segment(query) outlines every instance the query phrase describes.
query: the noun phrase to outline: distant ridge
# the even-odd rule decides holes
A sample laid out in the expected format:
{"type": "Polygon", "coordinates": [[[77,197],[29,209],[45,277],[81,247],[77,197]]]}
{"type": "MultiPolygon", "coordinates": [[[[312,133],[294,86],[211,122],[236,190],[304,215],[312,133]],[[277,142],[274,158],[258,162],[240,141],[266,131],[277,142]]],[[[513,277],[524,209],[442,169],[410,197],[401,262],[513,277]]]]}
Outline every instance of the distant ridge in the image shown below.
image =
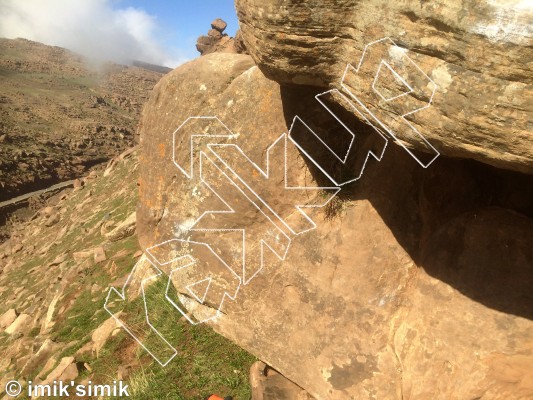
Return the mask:
{"type": "Polygon", "coordinates": [[[172,69],[172,68],[162,66],[148,63],[141,61],[137,60],[133,60],[132,65],[138,67],[151,71],[157,72],[160,73],[165,74],[173,70],[172,69]]]}
{"type": "Polygon", "coordinates": [[[134,145],[137,141],[136,128],[140,113],[154,86],[169,69],[156,66],[160,72],[144,63],[140,67],[130,66],[103,61],[99,63],[69,50],[24,39],[10,39],[0,38],[0,203],[24,194],[46,188],[53,184],[82,177],[94,166],[105,162],[134,145]]]}

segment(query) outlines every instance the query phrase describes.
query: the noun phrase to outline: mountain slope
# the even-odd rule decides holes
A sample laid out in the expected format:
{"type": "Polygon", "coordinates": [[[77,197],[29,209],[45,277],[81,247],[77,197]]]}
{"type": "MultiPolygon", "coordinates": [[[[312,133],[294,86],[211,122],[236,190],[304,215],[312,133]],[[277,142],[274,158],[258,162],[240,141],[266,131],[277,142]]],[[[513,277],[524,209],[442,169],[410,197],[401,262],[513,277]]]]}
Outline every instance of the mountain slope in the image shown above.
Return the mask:
{"type": "MultiPolygon", "coordinates": [[[[124,380],[129,386],[131,399],[155,398],[200,399],[213,392],[233,395],[236,400],[249,398],[248,370],[255,359],[239,347],[216,333],[207,325],[193,326],[175,314],[166,320],[162,328],[172,332],[177,342],[178,356],[165,368],[160,367],[105,311],[104,304],[110,285],[120,289],[137,260],[141,257],[135,232],[135,205],[137,201],[137,152],[127,151],[109,163],[105,172],[83,178],[83,186],[73,190],[67,189],[50,198],[46,207],[40,210],[29,222],[19,224],[11,239],[0,245],[0,374],[0,397],[7,381],[15,379],[22,383],[30,381],[44,383],[55,380],[109,384],[113,379],[124,380]]],[[[145,315],[140,297],[129,305],[128,314],[141,325],[145,315]]],[[[151,298],[154,313],[164,309],[168,302],[151,298]]]]}
{"type": "Polygon", "coordinates": [[[49,46],[23,39],[0,39],[0,201],[65,180],[81,176],[93,165],[107,161],[135,143],[135,130],[142,106],[147,99],[151,90],[163,74],[142,68],[113,64],[97,65],[79,55],[62,48],[49,46]]]}

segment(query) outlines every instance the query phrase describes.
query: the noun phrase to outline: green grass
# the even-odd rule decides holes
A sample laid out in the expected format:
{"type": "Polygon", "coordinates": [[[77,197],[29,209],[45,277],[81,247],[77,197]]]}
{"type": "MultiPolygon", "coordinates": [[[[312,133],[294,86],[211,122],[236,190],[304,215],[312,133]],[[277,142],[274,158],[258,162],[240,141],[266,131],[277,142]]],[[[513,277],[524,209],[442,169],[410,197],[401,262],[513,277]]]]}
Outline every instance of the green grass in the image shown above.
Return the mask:
{"type": "MultiPolygon", "coordinates": [[[[206,324],[193,325],[181,319],[181,315],[164,297],[166,286],[166,279],[162,279],[146,288],[146,301],[149,306],[150,321],[169,343],[177,350],[177,354],[165,368],[160,365],[140,346],[135,355],[142,365],[128,380],[132,385],[132,399],[204,399],[206,395],[213,393],[225,395],[231,394],[234,398],[246,400],[250,398],[250,387],[248,381],[248,372],[251,364],[257,359],[238,346],[217,333],[206,324]]],[[[140,297],[128,303],[120,317],[130,329],[134,330],[137,337],[142,338],[143,344],[154,353],[162,358],[163,354],[157,350],[161,343],[160,338],[150,330],[145,321],[144,300],[140,297]]]]}
{"type": "Polygon", "coordinates": [[[102,307],[103,301],[99,301],[93,302],[90,290],[85,290],[77,297],[72,306],[65,315],[59,329],[53,334],[53,340],[61,342],[80,341],[87,337],[93,329],[105,320],[105,314],[98,320],[94,320],[93,317],[98,310],[102,307]]]}

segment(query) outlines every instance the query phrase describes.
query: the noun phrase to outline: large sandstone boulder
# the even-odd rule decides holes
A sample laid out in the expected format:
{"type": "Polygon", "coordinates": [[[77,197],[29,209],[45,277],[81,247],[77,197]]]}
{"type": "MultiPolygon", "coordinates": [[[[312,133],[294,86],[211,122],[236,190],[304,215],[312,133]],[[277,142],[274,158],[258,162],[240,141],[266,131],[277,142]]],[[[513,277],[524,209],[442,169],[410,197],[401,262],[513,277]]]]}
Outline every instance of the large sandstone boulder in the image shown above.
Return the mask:
{"type": "MultiPolygon", "coordinates": [[[[392,121],[412,110],[428,103],[432,90],[430,79],[438,86],[430,107],[411,115],[407,119],[441,154],[456,157],[468,157],[499,167],[533,174],[533,136],[531,122],[533,115],[532,31],[533,9],[530,2],[515,0],[492,1],[446,0],[436,2],[372,0],[311,0],[304,3],[296,0],[236,0],[236,6],[245,43],[255,62],[268,77],[285,84],[299,84],[339,88],[348,63],[357,68],[366,45],[386,37],[390,38],[398,47],[387,46],[382,42],[368,48],[362,67],[358,72],[351,70],[345,79],[345,88],[363,101],[370,111],[376,110],[379,120],[392,121]],[[406,83],[413,91],[408,95],[389,102],[392,96],[379,97],[371,85],[377,76],[382,94],[388,90],[399,96],[407,91],[406,83]],[[399,75],[396,80],[384,65],[378,73],[382,59],[399,75]],[[408,61],[406,56],[420,67],[421,71],[408,61]]],[[[399,128],[395,135],[406,145],[433,152],[416,134],[411,135],[399,128]]]]}
{"type": "MultiPolygon", "coordinates": [[[[318,207],[308,214],[317,226],[303,231],[306,222],[294,207],[297,194],[285,189],[285,184],[332,186],[321,171],[288,139],[284,155],[281,134],[288,131],[296,114],[329,141],[340,132],[325,128],[313,88],[283,87],[266,77],[247,55],[214,53],[189,62],[162,78],[144,110],[141,126],[140,197],[137,213],[137,230],[142,247],[165,274],[171,273],[185,316],[176,311],[176,318],[206,319],[218,304],[213,300],[221,291],[235,288],[235,275],[247,282],[234,291],[235,300],[225,297],[220,317],[208,322],[218,331],[251,352],[318,399],[524,399],[533,397],[533,322],[531,290],[533,283],[533,179],[527,175],[495,169],[477,162],[441,158],[439,162],[424,170],[400,146],[388,146],[380,163],[369,159],[362,179],[344,189],[324,207],[318,207]],[[227,271],[223,280],[214,256],[193,242],[205,243],[231,267],[238,266],[242,255],[239,227],[247,232],[247,267],[265,261],[262,269],[227,271]],[[286,256],[284,260],[265,247],[259,254],[256,237],[286,256]],[[264,217],[272,211],[283,217],[286,226],[264,217]],[[254,194],[260,195],[268,205],[250,206],[254,194]],[[189,254],[197,262],[192,267],[177,262],[189,254]],[[213,271],[206,289],[203,260],[213,271]],[[270,174],[264,175],[250,161],[265,169],[269,158],[270,174]],[[213,119],[188,119],[194,116],[217,116],[224,126],[213,119]],[[301,233],[291,235],[287,226],[301,233]]],[[[331,191],[308,192],[305,204],[321,205],[331,195],[331,191]]],[[[363,146],[376,135],[359,123],[357,131],[363,146]]],[[[352,172],[339,170],[340,177],[352,172]]]]}

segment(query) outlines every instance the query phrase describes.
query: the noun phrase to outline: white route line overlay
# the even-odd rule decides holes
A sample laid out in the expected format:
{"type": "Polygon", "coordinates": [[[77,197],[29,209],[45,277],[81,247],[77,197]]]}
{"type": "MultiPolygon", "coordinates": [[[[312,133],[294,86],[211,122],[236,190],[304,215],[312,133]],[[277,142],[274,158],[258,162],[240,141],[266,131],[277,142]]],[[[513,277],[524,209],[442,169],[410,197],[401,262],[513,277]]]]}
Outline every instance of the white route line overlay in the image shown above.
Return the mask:
{"type": "MultiPolygon", "coordinates": [[[[252,279],[261,271],[264,266],[264,246],[268,247],[280,260],[284,260],[289,249],[291,241],[291,238],[280,229],[278,224],[280,222],[295,236],[316,228],[316,223],[301,209],[306,207],[313,208],[317,208],[325,206],[333,199],[340,189],[337,187],[304,187],[300,186],[292,187],[287,185],[287,173],[288,169],[287,162],[287,135],[283,134],[271,144],[267,150],[266,167],[264,171],[246,155],[239,146],[232,144],[207,144],[207,148],[210,150],[211,154],[219,160],[229,172],[235,176],[255,197],[255,199],[250,198],[248,194],[235,184],[234,180],[224,171],[212,161],[206,153],[200,150],[200,178],[202,182],[229,210],[205,210],[193,223],[189,231],[242,231],[243,243],[242,279],[244,285],[249,284],[252,279]],[[231,185],[247,198],[250,203],[260,211],[262,215],[270,221],[275,228],[286,238],[289,243],[283,254],[280,254],[265,241],[261,239],[261,267],[250,277],[246,277],[246,254],[245,229],[201,229],[195,227],[206,215],[220,213],[235,213],[234,209],[212,188],[203,175],[203,163],[205,158],[227,178],[231,185]],[[245,157],[248,162],[265,178],[269,179],[270,163],[270,156],[272,148],[282,139],[284,142],[284,158],[285,190],[297,189],[326,190],[334,191],[323,203],[310,205],[302,204],[294,206],[313,227],[303,231],[296,232],[274,211],[267,201],[260,196],[241,178],[237,172],[228,165],[226,161],[216,153],[215,148],[225,146],[234,148],[245,157]],[[278,223],[272,219],[261,209],[258,203],[265,205],[268,209],[276,218],[278,223]]],[[[184,174],[191,179],[193,175],[194,166],[191,166],[190,174],[179,167],[184,174]]],[[[191,117],[187,120],[197,118],[210,119],[214,121],[221,121],[216,117],[212,117],[204,116],[202,117],[191,117]]],[[[191,146],[191,159],[193,159],[194,149],[193,143],[191,146]]],[[[175,132],[176,135],[184,125],[183,123],[175,132]]],[[[236,137],[230,130],[228,137],[236,137]]],[[[191,135],[191,142],[196,137],[200,135],[191,135]]],[[[202,135],[211,137],[215,135],[202,135]]],[[[174,154],[174,160],[177,160],[174,154]]]]}
{"type": "MultiPolygon", "coordinates": [[[[390,41],[394,46],[398,47],[390,38],[386,37],[366,45],[357,68],[350,64],[346,67],[340,84],[381,127],[376,126],[350,101],[341,93],[335,89],[316,95],[316,99],[352,136],[347,152],[344,156],[336,154],[300,117],[295,116],[288,134],[283,134],[267,148],[266,169],[262,169],[247,156],[238,145],[225,143],[208,143],[207,148],[224,166],[232,174],[254,195],[256,199],[251,199],[219,166],[214,163],[204,151],[200,151],[200,180],[229,210],[206,210],[195,220],[189,231],[241,231],[243,240],[242,265],[242,277],[217,255],[210,244],[177,238],[165,241],[145,250],[158,265],[166,265],[184,258],[189,258],[190,262],[170,271],[164,298],[193,325],[215,319],[221,315],[221,309],[226,297],[234,302],[242,284],[247,285],[264,267],[263,257],[265,245],[281,260],[286,259],[292,239],[258,206],[257,201],[266,206],[291,234],[296,236],[317,228],[316,223],[301,209],[307,207],[322,207],[328,204],[339,191],[341,186],[359,179],[363,175],[366,164],[370,156],[380,162],[388,143],[386,136],[382,133],[382,128],[406,150],[422,167],[427,168],[440,154],[416,129],[405,117],[410,114],[423,110],[431,105],[437,86],[408,56],[404,55],[433,85],[431,97],[427,105],[400,116],[437,155],[429,163],[424,164],[405,146],[396,137],[393,131],[373,114],[347,87],[344,82],[347,74],[351,69],[358,72],[363,62],[368,47],[382,41],[390,41]],[[186,310],[182,310],[169,296],[169,292],[173,274],[179,270],[193,265],[197,262],[189,255],[183,255],[161,263],[150,250],[171,242],[179,242],[204,246],[230,271],[239,282],[233,295],[225,291],[214,316],[198,321],[191,320],[186,310]],[[215,150],[217,146],[232,146],[243,155],[252,166],[265,178],[269,178],[270,151],[280,140],[284,140],[285,152],[285,189],[332,190],[336,191],[323,203],[310,205],[294,205],[297,210],[311,223],[313,227],[296,233],[270,206],[267,202],[258,195],[228,164],[215,150]],[[218,213],[234,213],[235,211],[209,184],[203,175],[203,164],[205,158],[229,180],[231,184],[255,206],[287,240],[285,251],[281,254],[271,247],[264,239],[260,239],[261,249],[260,267],[249,279],[245,279],[246,248],[245,229],[209,229],[193,228],[205,216],[218,213]],[[378,134],[384,139],[385,143],[380,154],[376,154],[369,149],[359,176],[346,182],[337,182],[317,161],[313,159],[291,135],[292,129],[297,121],[303,124],[341,163],[345,164],[355,139],[355,135],[326,105],[320,98],[329,93],[335,93],[342,96],[364,122],[373,127],[378,134]],[[287,183],[287,138],[311,161],[317,166],[320,170],[335,186],[329,187],[290,187],[287,183]]],[[[173,149],[172,160],[175,166],[190,180],[194,178],[194,138],[234,139],[238,137],[216,116],[188,117],[173,133],[173,149]],[[188,171],[176,161],[176,134],[192,119],[204,119],[219,123],[224,134],[195,134],[190,137],[190,163],[188,171]]],[[[107,312],[164,368],[177,354],[176,350],[150,322],[144,287],[147,281],[159,278],[164,274],[150,258],[144,258],[158,271],[156,274],[143,279],[141,285],[146,321],[150,327],[172,351],[172,355],[165,361],[159,360],[125,324],[107,308],[109,299],[113,291],[121,300],[126,301],[125,291],[141,260],[135,264],[120,292],[115,287],[110,287],[104,306],[107,312]]],[[[381,60],[372,84],[373,91],[383,99],[388,102],[411,93],[413,89],[385,60],[381,60]],[[387,67],[410,91],[386,99],[375,87],[382,65],[387,67]]],[[[212,277],[208,276],[184,287],[202,305],[212,284],[212,277]],[[207,281],[209,281],[202,298],[198,296],[190,288],[207,281]]]]}
{"type": "MultiPolygon", "coordinates": [[[[213,250],[209,244],[179,239],[172,239],[146,249],[147,253],[160,265],[166,265],[187,257],[190,262],[170,271],[165,293],[165,299],[187,319],[189,323],[195,325],[215,319],[220,316],[222,306],[227,296],[234,302],[241,285],[241,279],[213,250]],[[169,293],[173,273],[180,269],[190,267],[197,262],[189,255],[180,256],[165,262],[160,263],[150,251],[154,248],[172,242],[183,242],[189,244],[195,244],[207,247],[211,252],[235,277],[239,282],[237,288],[232,296],[226,291],[223,296],[220,304],[214,316],[199,321],[195,321],[190,318],[186,310],[183,310],[170,298],[169,293]]],[[[104,308],[130,335],[135,340],[162,366],[164,367],[177,355],[177,351],[152,324],[149,316],[145,293],[145,284],[150,280],[156,279],[165,275],[157,265],[148,257],[137,262],[128,277],[120,292],[111,286],[104,304],[104,308]],[[140,286],[143,299],[146,321],[152,331],[159,336],[172,352],[172,356],[165,361],[161,360],[144,345],[143,341],[138,338],[112,311],[108,309],[109,298],[113,292],[123,301],[127,301],[125,291],[139,265],[147,260],[158,272],[142,280],[140,286]]],[[[202,282],[212,277],[207,277],[186,287],[191,294],[198,300],[197,296],[188,288],[202,282]]],[[[204,298],[207,293],[207,289],[204,298]]]]}
{"type": "MultiPolygon", "coordinates": [[[[165,265],[170,264],[183,258],[188,258],[192,261],[171,270],[169,275],[165,294],[165,298],[193,325],[195,325],[216,319],[221,315],[221,309],[227,296],[230,300],[234,301],[240,289],[242,282],[241,278],[235,272],[221,257],[220,258],[209,244],[193,241],[186,239],[171,239],[151,247],[146,250],[155,261],[161,265],[165,265]],[[216,314],[206,319],[195,321],[188,315],[187,310],[183,310],[170,298],[169,293],[172,283],[172,275],[181,269],[189,267],[195,264],[197,262],[189,255],[179,256],[164,262],[160,262],[150,250],[152,250],[158,247],[173,242],[177,242],[207,247],[210,251],[239,282],[233,294],[233,295],[225,291],[220,303],[216,309],[216,314]]],[[[186,289],[198,300],[200,300],[189,288],[207,280],[209,280],[209,284],[204,294],[203,299],[198,303],[203,304],[204,301],[212,281],[212,277],[208,276],[186,286],[186,289]]]]}
{"type": "Polygon", "coordinates": [[[299,116],[295,116],[289,130],[289,138],[306,157],[331,181],[339,187],[358,180],[362,177],[368,161],[371,155],[377,162],[381,161],[387,146],[388,140],[381,130],[374,125],[365,115],[361,113],[349,99],[336,89],[315,95],[315,98],[344,128],[352,137],[347,151],[343,158],[339,155],[324,142],[321,137],[314,132],[299,116]],[[355,140],[355,135],[329,108],[320,98],[329,93],[335,93],[346,101],[357,114],[363,120],[375,130],[383,139],[385,143],[380,154],[377,154],[370,150],[368,152],[360,172],[358,176],[352,179],[343,182],[339,182],[324,169],[322,165],[306,152],[303,146],[298,143],[296,139],[291,136],[295,125],[297,121],[300,123],[309,131],[326,147],[328,151],[336,157],[342,164],[346,163],[355,140]]]}
{"type": "MultiPolygon", "coordinates": [[[[357,96],[352,93],[345,83],[346,77],[350,70],[354,71],[358,73],[363,63],[364,59],[369,47],[378,43],[388,41],[394,46],[400,49],[405,50],[397,45],[392,39],[386,37],[367,44],[356,69],[352,64],[348,63],[341,80],[341,85],[344,90],[349,93],[378,124],[401,146],[424,168],[429,167],[441,154],[405,117],[430,107],[432,104],[433,98],[438,87],[434,81],[409,57],[405,53],[401,54],[433,85],[431,95],[427,105],[418,108],[400,116],[427,146],[433,150],[435,155],[429,162],[424,163],[418,159],[414,153],[397,138],[395,133],[384,123],[373,114],[357,96]]],[[[376,94],[388,102],[411,93],[414,89],[403,80],[385,60],[381,60],[380,65],[374,77],[372,88],[376,94]],[[395,97],[387,99],[375,88],[375,84],[381,69],[381,64],[385,64],[393,73],[397,77],[411,90],[395,97]]]]}
{"type": "MultiPolygon", "coordinates": [[[[287,174],[288,169],[287,160],[287,133],[280,136],[268,147],[266,155],[266,166],[264,170],[249,158],[240,147],[234,144],[208,144],[207,146],[219,160],[223,163],[225,167],[229,169],[241,183],[245,185],[247,189],[251,191],[262,204],[266,206],[291,233],[296,236],[314,229],[317,227],[316,223],[301,209],[306,208],[320,208],[326,206],[335,196],[341,189],[336,186],[321,187],[289,186],[287,174]],[[233,147],[246,158],[247,161],[266,179],[270,179],[270,156],[272,148],[282,139],[284,142],[284,189],[289,190],[307,189],[312,190],[334,191],[334,193],[326,199],[323,203],[310,205],[306,204],[296,204],[295,207],[298,211],[313,227],[300,231],[296,231],[287,224],[286,221],[273,210],[269,203],[259,196],[238,173],[231,168],[223,158],[218,155],[214,149],[216,147],[233,147]]],[[[255,205],[255,201],[246,196],[255,205]]],[[[293,143],[297,145],[294,140],[290,138],[293,143]]]]}
{"type": "Polygon", "coordinates": [[[373,81],[372,88],[382,99],[388,102],[389,101],[402,97],[411,93],[415,90],[399,75],[386,61],[382,60],[379,66],[373,81]],[[392,73],[396,78],[402,82],[404,86],[406,86],[409,90],[399,95],[388,98],[386,98],[381,94],[375,86],[378,80],[383,65],[385,65],[392,73]]]}
{"type": "Polygon", "coordinates": [[[142,346],[143,349],[149,354],[164,368],[177,354],[177,351],[150,322],[150,321],[147,309],[144,287],[145,282],[156,278],[162,275],[162,273],[152,261],[147,258],[138,261],[135,265],[128,277],[120,292],[115,287],[110,287],[109,291],[104,304],[104,308],[127,333],[142,346]],[[145,312],[146,320],[151,329],[162,339],[169,348],[173,350],[172,355],[166,361],[162,361],[146,347],[143,343],[112,311],[107,308],[110,296],[114,292],[122,301],[126,301],[125,291],[131,279],[140,263],[144,262],[146,259],[159,273],[146,278],[141,281],[141,287],[145,312]]]}
{"type": "Polygon", "coordinates": [[[233,139],[239,136],[234,134],[233,134],[229,128],[216,116],[194,116],[186,119],[173,133],[173,162],[178,169],[189,179],[192,179],[194,176],[194,160],[193,156],[194,152],[194,139],[203,137],[210,138],[224,138],[233,139]],[[190,161],[189,172],[179,164],[176,159],[175,148],[176,150],[176,139],[177,133],[191,121],[196,119],[205,120],[211,120],[212,122],[216,122],[220,124],[221,128],[227,132],[227,134],[196,134],[191,136],[190,141],[190,161]]]}
{"type": "MultiPolygon", "coordinates": [[[[200,163],[200,170],[201,180],[211,191],[229,210],[208,210],[203,212],[190,229],[192,231],[222,232],[229,231],[241,232],[243,241],[242,264],[242,274],[241,278],[244,285],[246,285],[264,268],[264,246],[266,246],[281,260],[285,259],[291,243],[291,238],[278,228],[274,221],[239,187],[235,184],[233,180],[223,171],[203,152],[201,152],[200,163]],[[210,214],[235,213],[235,211],[211,186],[204,177],[203,172],[203,164],[205,158],[207,160],[229,180],[231,185],[243,195],[247,198],[250,203],[266,218],[271,222],[278,231],[278,235],[281,234],[287,239],[288,243],[284,253],[280,254],[261,238],[260,242],[260,250],[261,260],[260,267],[250,278],[246,279],[246,254],[245,229],[220,229],[194,228],[204,217],[210,214]]],[[[235,173],[232,169],[228,167],[229,170],[235,173]]],[[[214,156],[219,156],[213,152],[214,156]]],[[[278,215],[273,212],[279,219],[278,215]]]]}

